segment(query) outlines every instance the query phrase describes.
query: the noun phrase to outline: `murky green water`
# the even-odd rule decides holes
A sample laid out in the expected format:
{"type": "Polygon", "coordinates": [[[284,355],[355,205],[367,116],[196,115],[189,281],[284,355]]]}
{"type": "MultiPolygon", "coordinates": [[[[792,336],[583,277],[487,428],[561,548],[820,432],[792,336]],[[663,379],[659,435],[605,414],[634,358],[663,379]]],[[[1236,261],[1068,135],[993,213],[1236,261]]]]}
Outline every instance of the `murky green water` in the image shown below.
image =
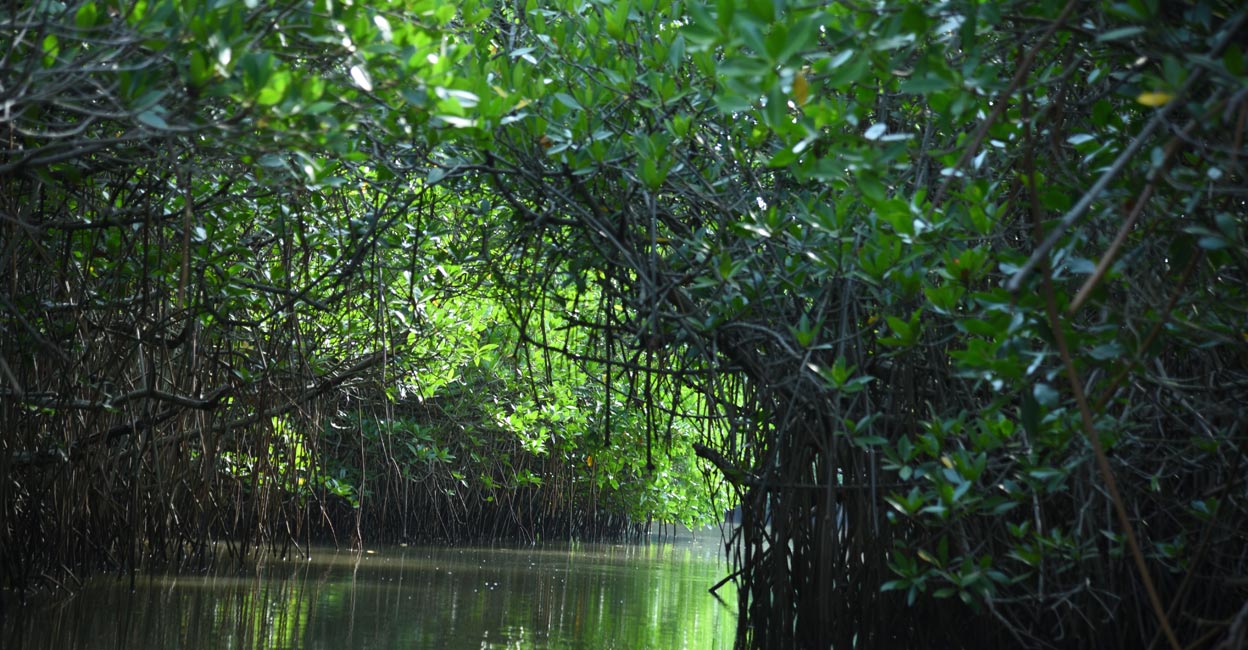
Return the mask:
{"type": "Polygon", "coordinates": [[[141,576],[132,594],[127,579],[104,577],[92,581],[76,596],[48,606],[12,609],[0,632],[0,647],[7,650],[64,649],[156,650],[289,649],[535,648],[704,649],[731,648],[736,622],[735,595],[730,584],[720,589],[723,603],[706,591],[727,573],[714,539],[703,543],[654,544],[646,546],[587,545],[504,548],[379,548],[366,555],[316,548],[310,561],[268,561],[247,571],[205,576],[141,576]]]}

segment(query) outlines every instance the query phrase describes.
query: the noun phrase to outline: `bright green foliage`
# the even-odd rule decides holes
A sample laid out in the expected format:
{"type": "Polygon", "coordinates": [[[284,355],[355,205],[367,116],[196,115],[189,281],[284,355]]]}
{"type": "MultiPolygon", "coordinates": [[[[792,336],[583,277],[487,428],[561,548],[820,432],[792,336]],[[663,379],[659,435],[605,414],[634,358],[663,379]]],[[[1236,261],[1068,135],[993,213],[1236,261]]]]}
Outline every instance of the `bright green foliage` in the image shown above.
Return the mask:
{"type": "Polygon", "coordinates": [[[1139,629],[1159,628],[1150,588],[1168,603],[1187,571],[1172,560],[1195,526],[1229,543],[1229,528],[1199,523],[1188,504],[1216,484],[1231,490],[1239,457],[1200,451],[1211,444],[1225,452],[1237,417],[1228,386],[1243,381],[1242,293],[1239,245],[1242,216],[1242,130],[1236,131],[1242,9],[1215,2],[1173,8],[1149,4],[976,3],[792,6],[782,3],[571,3],[529,7],[522,19],[503,5],[474,36],[476,92],[519,99],[510,115],[488,114],[444,144],[441,165],[481,173],[505,209],[517,250],[518,302],[548,300],[559,282],[599,287],[606,308],[588,319],[619,364],[640,364],[641,382],[674,370],[729,427],[710,439],[748,511],[736,548],[742,552],[742,604],[753,620],[751,643],[769,647],[889,644],[930,637],[951,620],[941,599],[953,597],[1001,625],[982,627],[978,643],[1043,642],[1054,624],[1042,613],[1059,606],[1120,621],[1114,631],[1086,624],[1109,643],[1130,643],[1118,608],[1099,597],[1107,590],[1138,604],[1139,629]],[[1156,585],[1137,590],[1114,501],[1129,510],[1156,585]],[[1222,377],[1185,408],[1175,373],[1200,377],[1208,371],[1222,377]],[[1105,446],[1123,495],[1109,498],[1089,435],[1105,446]],[[1082,311],[1071,305],[1102,256],[1114,263],[1090,285],[1082,311]],[[916,622],[899,626],[878,613],[905,602],[916,622]],[[1195,432],[1174,408],[1203,414],[1195,432]],[[1076,395],[1087,390],[1088,416],[1081,418],[1076,395]],[[1226,149],[1214,145],[1228,132],[1240,133],[1226,149]],[[1035,252],[1050,232],[1057,246],[1035,252]]]}
{"type": "MultiPolygon", "coordinates": [[[[506,115],[518,106],[464,73],[474,49],[460,36],[491,9],[440,3],[167,2],[19,3],[0,12],[9,48],[0,66],[6,146],[0,164],[5,228],[0,247],[6,278],[0,358],[3,362],[5,520],[32,523],[4,531],[4,549],[16,549],[5,583],[24,587],[43,564],[84,564],[101,552],[135,567],[132,552],[176,559],[210,534],[271,542],[309,526],[380,537],[536,536],[539,526],[531,517],[486,530],[459,507],[482,497],[481,517],[499,519],[504,505],[489,497],[526,491],[526,507],[558,519],[546,534],[591,535],[608,527],[578,521],[579,514],[601,512],[615,532],[629,532],[651,517],[699,523],[713,517],[712,495],[694,486],[699,473],[692,463],[665,458],[647,466],[648,449],[627,449],[610,472],[600,472],[587,459],[619,453],[604,438],[638,407],[609,396],[583,369],[522,338],[513,324],[557,311],[508,300],[490,274],[507,247],[490,241],[490,197],[445,189],[459,172],[427,165],[441,143],[462,130],[484,135],[475,113],[506,115]],[[455,515],[459,529],[440,528],[415,511],[420,508],[455,515]],[[400,527],[378,513],[393,506],[396,493],[409,500],[400,527]],[[40,486],[68,477],[80,488],[46,493],[40,486]],[[614,406],[621,412],[614,426],[600,416],[614,406]],[[158,521],[183,521],[171,532],[158,521]]],[[[570,329],[557,337],[582,342],[588,334],[570,329]]]]}

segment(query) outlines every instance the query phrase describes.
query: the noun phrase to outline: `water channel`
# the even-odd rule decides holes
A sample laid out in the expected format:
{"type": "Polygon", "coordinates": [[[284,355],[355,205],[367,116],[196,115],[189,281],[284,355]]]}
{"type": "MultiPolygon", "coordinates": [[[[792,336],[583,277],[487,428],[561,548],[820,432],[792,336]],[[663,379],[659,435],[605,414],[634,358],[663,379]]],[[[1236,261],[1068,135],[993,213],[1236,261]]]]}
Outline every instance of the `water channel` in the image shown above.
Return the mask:
{"type": "Polygon", "coordinates": [[[128,577],[101,576],[89,581],[73,596],[37,606],[11,608],[0,632],[0,647],[9,650],[126,650],[449,649],[515,648],[520,649],[731,649],[736,625],[735,596],[731,583],[719,589],[720,601],[707,590],[727,574],[717,531],[700,539],[642,545],[552,544],[509,548],[379,547],[361,553],[314,547],[310,559],[259,561],[246,570],[218,571],[208,575],[140,575],[132,593],[128,577]]]}

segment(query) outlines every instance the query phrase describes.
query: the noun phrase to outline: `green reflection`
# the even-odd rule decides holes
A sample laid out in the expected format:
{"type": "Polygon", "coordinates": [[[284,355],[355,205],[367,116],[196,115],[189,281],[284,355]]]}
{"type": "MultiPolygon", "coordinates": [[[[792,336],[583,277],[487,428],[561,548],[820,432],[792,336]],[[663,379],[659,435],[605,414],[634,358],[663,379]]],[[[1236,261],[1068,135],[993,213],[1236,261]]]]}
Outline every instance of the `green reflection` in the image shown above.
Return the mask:
{"type": "Polygon", "coordinates": [[[719,591],[725,603],[706,592],[726,571],[715,543],[635,546],[589,545],[510,548],[384,548],[363,555],[317,548],[311,561],[264,563],[245,575],[152,576],[141,579],[131,595],[128,579],[102,578],[89,583],[77,596],[59,604],[13,611],[0,636],[4,648],[300,649],[393,648],[731,648],[736,624],[735,596],[729,585],[719,591]]]}

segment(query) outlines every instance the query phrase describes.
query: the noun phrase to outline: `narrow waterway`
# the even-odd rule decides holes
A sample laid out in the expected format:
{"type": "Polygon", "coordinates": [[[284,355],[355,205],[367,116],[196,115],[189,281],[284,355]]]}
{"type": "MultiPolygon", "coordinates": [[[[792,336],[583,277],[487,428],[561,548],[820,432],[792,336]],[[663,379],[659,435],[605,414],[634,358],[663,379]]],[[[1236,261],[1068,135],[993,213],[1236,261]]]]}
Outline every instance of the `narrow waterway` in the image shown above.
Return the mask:
{"type": "Polygon", "coordinates": [[[0,633],[0,647],[9,650],[50,650],[123,649],[131,650],[312,649],[514,648],[731,649],[736,624],[735,595],[730,584],[718,590],[723,602],[706,591],[727,573],[716,534],[703,541],[633,545],[550,544],[511,548],[379,547],[362,554],[323,548],[312,549],[310,560],[261,562],[247,570],[200,575],[142,575],[131,593],[129,579],[106,575],[90,581],[74,596],[41,606],[11,609],[0,633]]]}

